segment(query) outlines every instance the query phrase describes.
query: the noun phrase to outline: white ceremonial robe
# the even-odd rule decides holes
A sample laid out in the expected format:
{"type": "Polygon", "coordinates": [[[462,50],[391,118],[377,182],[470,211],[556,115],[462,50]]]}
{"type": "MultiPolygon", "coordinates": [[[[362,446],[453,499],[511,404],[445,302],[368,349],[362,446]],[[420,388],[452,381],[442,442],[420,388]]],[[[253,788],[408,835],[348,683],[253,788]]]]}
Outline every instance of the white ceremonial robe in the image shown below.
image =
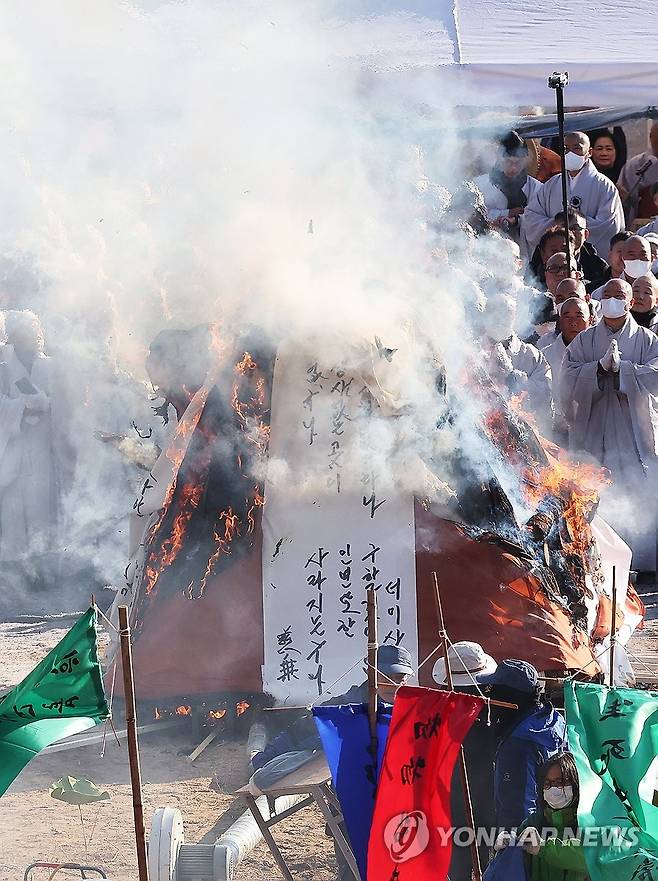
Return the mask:
{"type": "Polygon", "coordinates": [[[502,343],[505,350],[509,356],[515,371],[513,389],[513,394],[526,394],[525,408],[535,416],[542,431],[547,430],[552,418],[551,373],[548,363],[536,347],[522,341],[515,332],[510,338],[502,343]]]}
{"type": "Polygon", "coordinates": [[[654,503],[647,504],[648,499],[653,499],[658,480],[658,338],[629,317],[621,329],[614,334],[603,321],[579,334],[566,350],[560,377],[561,408],[568,423],[570,449],[587,452],[612,473],[613,485],[601,494],[601,513],[633,549],[633,568],[642,571],[656,571],[657,519],[654,503]],[[598,362],[605,354],[613,338],[617,340],[621,356],[619,374],[600,370],[598,362]]]}
{"type": "MultiPolygon", "coordinates": [[[[611,237],[625,228],[625,220],[619,193],[613,182],[596,170],[594,165],[589,160],[575,177],[567,176],[567,190],[569,202],[575,197],[581,199],[579,211],[586,216],[590,242],[600,254],[608,254],[611,237]]],[[[554,223],[555,215],[563,210],[561,174],[557,174],[535,191],[524,212],[524,230],[533,252],[545,230],[554,223]]]]}
{"type": "MultiPolygon", "coordinates": [[[[493,184],[488,174],[477,177],[474,181],[484,198],[488,221],[493,222],[508,214],[509,210],[508,200],[504,193],[493,184]]],[[[520,215],[519,219],[518,232],[518,242],[523,260],[527,261],[531,259],[534,248],[530,251],[530,244],[526,235],[524,215],[520,215]]],[[[522,188],[528,202],[538,189],[543,186],[541,182],[528,175],[526,182],[522,188]]]]}
{"type": "Polygon", "coordinates": [[[560,403],[559,389],[562,364],[567,347],[564,342],[561,332],[548,334],[539,341],[540,342],[548,337],[548,344],[541,348],[541,352],[548,363],[551,371],[551,383],[552,393],[555,409],[559,411],[560,403]]]}
{"type": "Polygon", "coordinates": [[[553,323],[548,331],[542,334],[535,344],[536,348],[545,355],[545,351],[552,345],[556,338],[560,336],[560,332],[555,329],[555,323],[553,323]]]}
{"type": "Polygon", "coordinates": [[[59,468],[58,456],[61,448],[55,425],[57,418],[53,398],[57,399],[56,382],[52,359],[42,354],[37,355],[29,372],[10,347],[6,346],[2,354],[4,361],[0,366],[0,560],[14,560],[29,551],[47,551],[56,529],[59,504],[59,468]],[[27,380],[39,390],[37,395],[23,394],[15,384],[22,379],[27,380]]]}

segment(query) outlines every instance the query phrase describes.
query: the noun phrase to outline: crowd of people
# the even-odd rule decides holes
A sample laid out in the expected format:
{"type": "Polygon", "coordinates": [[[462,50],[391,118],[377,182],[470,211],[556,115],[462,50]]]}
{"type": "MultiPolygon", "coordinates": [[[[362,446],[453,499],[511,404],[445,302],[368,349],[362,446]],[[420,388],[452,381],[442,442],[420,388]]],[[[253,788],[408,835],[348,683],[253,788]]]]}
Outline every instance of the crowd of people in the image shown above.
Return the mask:
{"type": "MultiPolygon", "coordinates": [[[[514,242],[525,282],[532,290],[530,333],[518,317],[520,298],[504,293],[488,300],[484,314],[485,351],[490,375],[503,390],[523,397],[523,408],[532,415],[541,433],[575,453],[607,468],[612,484],[602,494],[601,512],[633,550],[633,567],[640,580],[654,581],[657,566],[658,516],[652,506],[639,504],[647,487],[658,486],[658,401],[655,396],[658,389],[658,241],[656,218],[640,226],[638,218],[630,220],[629,197],[641,168],[658,169],[654,148],[658,148],[658,124],[651,129],[651,150],[619,166],[612,132],[597,132],[592,141],[585,132],[573,132],[565,136],[568,209],[564,211],[561,172],[543,181],[529,175],[529,145],[514,131],[501,140],[491,172],[475,180],[483,196],[486,222],[514,242]]],[[[650,194],[654,213],[658,210],[658,179],[646,178],[646,194],[650,194]]]]}
{"type": "MultiPolygon", "coordinates": [[[[507,397],[515,396],[543,434],[580,457],[586,456],[611,472],[611,487],[603,493],[601,512],[632,548],[632,567],[646,580],[655,580],[658,567],[658,514],[652,500],[658,481],[658,216],[638,225],[643,203],[631,198],[640,169],[647,167],[645,200],[658,215],[658,123],[651,128],[651,150],[627,160],[618,131],[572,132],[565,137],[568,207],[565,212],[559,163],[555,154],[512,131],[499,141],[493,168],[473,181],[484,199],[484,223],[507,239],[516,259],[519,286],[491,295],[482,307],[480,344],[488,377],[507,397]],[[530,308],[532,330],[520,316],[521,306],[530,308]],[[520,301],[519,291],[531,292],[529,303],[520,301]]],[[[523,846],[533,881],[583,881],[587,876],[582,852],[558,836],[545,842],[538,831],[547,826],[560,830],[575,826],[579,783],[573,759],[566,749],[564,717],[545,699],[536,668],[525,661],[507,659],[497,664],[477,643],[458,643],[448,655],[455,688],[488,695],[517,709],[493,709],[491,726],[481,717],[468,736],[465,748],[473,782],[477,827],[503,829],[495,844],[499,853],[515,841],[511,830],[536,829],[523,846]]],[[[0,560],[11,559],[29,547],[47,548],[74,457],[58,416],[68,408],[53,359],[46,354],[42,324],[31,310],[0,311],[0,560]]],[[[155,339],[146,365],[154,386],[164,393],[163,418],[179,419],[208,370],[208,327],[203,325],[191,342],[169,331],[155,339]]],[[[257,782],[291,769],[290,762],[271,766],[279,757],[312,752],[320,745],[312,720],[304,716],[253,759],[257,782]]],[[[413,672],[409,653],[400,647],[384,646],[380,654],[379,696],[390,703],[398,686],[413,672]]],[[[470,852],[455,847],[450,875],[453,881],[467,881],[471,876],[470,852]]],[[[366,692],[365,682],[331,702],[362,702],[366,692]]],[[[464,826],[464,806],[454,785],[453,823],[464,826]]],[[[448,683],[443,660],[433,670],[438,686],[448,683]]]]}
{"type": "MultiPolygon", "coordinates": [[[[477,840],[481,870],[490,865],[488,876],[492,881],[519,881],[526,877],[535,881],[587,881],[588,875],[579,836],[577,814],[579,791],[576,763],[568,750],[565,717],[552,703],[533,664],[513,658],[498,663],[477,643],[464,641],[450,646],[447,655],[450,677],[443,656],[435,662],[432,675],[438,688],[447,689],[450,681],[455,691],[487,697],[496,703],[482,710],[466,737],[464,751],[469,783],[474,829],[481,832],[477,840]],[[508,848],[511,862],[498,856],[508,848]]],[[[312,758],[323,747],[311,713],[304,712],[268,742],[264,749],[252,755],[251,764],[254,771],[249,786],[256,797],[312,758]]],[[[471,827],[459,767],[454,770],[451,791],[453,842],[449,881],[472,881],[473,850],[461,840],[456,831],[471,827]]],[[[376,683],[378,698],[383,704],[393,704],[397,690],[414,674],[411,655],[403,646],[382,645],[378,653],[376,683]]],[[[334,705],[365,703],[369,684],[365,680],[342,694],[331,697],[324,703],[334,705]]],[[[353,881],[353,875],[339,848],[335,847],[339,881],[353,881]]]]}
{"type": "MultiPolygon", "coordinates": [[[[546,146],[512,131],[500,140],[491,170],[473,180],[481,195],[482,231],[496,230],[514,252],[518,284],[487,291],[476,342],[490,379],[508,396],[516,397],[542,433],[580,456],[586,455],[610,471],[613,485],[603,494],[601,512],[633,549],[633,568],[650,581],[656,573],[658,520],[651,506],[639,505],[642,487],[658,485],[655,395],[658,360],[658,216],[641,224],[636,216],[641,198],[631,199],[639,171],[646,168],[642,198],[650,198],[653,212],[658,212],[658,126],[651,129],[651,149],[622,163],[626,148],[619,131],[570,132],[565,138],[568,206],[564,212],[559,157],[546,146]]],[[[48,549],[64,496],[73,481],[72,466],[81,451],[72,449],[71,408],[78,414],[87,406],[77,387],[68,401],[56,358],[49,357],[39,317],[29,310],[11,308],[0,314],[0,559],[10,560],[29,549],[48,549]]],[[[137,421],[150,435],[158,425],[141,417],[150,408],[143,387],[124,410],[129,422],[118,430],[98,424],[100,439],[123,446],[139,406],[137,421]]],[[[107,393],[115,398],[119,383],[112,376],[107,393]]],[[[94,386],[97,393],[102,372],[99,368],[94,386]]],[[[114,408],[98,406],[107,416],[114,408]]],[[[132,446],[141,445],[141,431],[132,446]]]]}

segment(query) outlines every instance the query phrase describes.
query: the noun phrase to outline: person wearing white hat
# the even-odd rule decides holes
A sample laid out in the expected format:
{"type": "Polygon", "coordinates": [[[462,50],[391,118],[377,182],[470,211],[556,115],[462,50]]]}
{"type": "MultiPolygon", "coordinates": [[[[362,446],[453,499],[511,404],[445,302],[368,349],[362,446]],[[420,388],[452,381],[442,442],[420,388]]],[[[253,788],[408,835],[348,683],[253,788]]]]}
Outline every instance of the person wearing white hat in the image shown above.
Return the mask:
{"type": "MultiPolygon", "coordinates": [[[[493,798],[494,792],[494,763],[496,740],[493,728],[487,725],[487,713],[483,712],[469,731],[463,743],[476,828],[493,828],[495,819],[493,798]]],[[[454,690],[475,695],[481,694],[476,682],[476,677],[493,673],[497,667],[497,662],[479,644],[468,641],[452,644],[447,652],[454,690]]],[[[449,875],[450,881],[471,881],[472,860],[470,847],[459,846],[459,838],[453,844],[449,875]]],[[[467,825],[460,769],[457,765],[453,774],[451,791],[452,825],[457,829],[467,825]]],[[[448,688],[445,659],[441,658],[434,664],[433,677],[439,688],[448,688]]],[[[485,867],[488,861],[488,847],[484,844],[479,847],[481,868],[485,867]]]]}
{"type": "MultiPolygon", "coordinates": [[[[477,675],[491,673],[496,669],[497,663],[494,658],[487,654],[479,644],[473,642],[463,641],[450,646],[448,652],[448,659],[454,687],[471,687],[475,685],[477,675]]],[[[446,686],[448,682],[446,674],[446,667],[444,658],[439,658],[436,662],[433,669],[433,677],[436,683],[441,686],[446,686]]]]}

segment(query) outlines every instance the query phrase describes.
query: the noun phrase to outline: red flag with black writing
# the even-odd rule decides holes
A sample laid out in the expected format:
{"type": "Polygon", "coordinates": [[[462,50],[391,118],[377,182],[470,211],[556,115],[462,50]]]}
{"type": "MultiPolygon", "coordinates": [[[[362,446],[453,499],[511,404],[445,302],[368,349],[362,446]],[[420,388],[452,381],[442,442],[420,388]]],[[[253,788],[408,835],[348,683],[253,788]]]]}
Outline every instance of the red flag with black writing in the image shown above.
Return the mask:
{"type": "Polygon", "coordinates": [[[462,742],[484,705],[484,700],[473,696],[424,688],[403,686],[397,692],[379,781],[369,841],[367,881],[444,881],[449,868],[452,842],[449,832],[451,825],[450,793],[453,770],[462,742]]]}

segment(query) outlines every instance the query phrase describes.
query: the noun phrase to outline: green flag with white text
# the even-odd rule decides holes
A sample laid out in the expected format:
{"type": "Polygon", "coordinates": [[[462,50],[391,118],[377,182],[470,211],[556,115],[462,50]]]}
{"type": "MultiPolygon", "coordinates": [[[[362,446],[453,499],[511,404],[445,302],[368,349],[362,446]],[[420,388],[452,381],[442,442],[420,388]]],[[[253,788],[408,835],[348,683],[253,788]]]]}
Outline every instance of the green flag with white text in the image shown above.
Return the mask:
{"type": "Polygon", "coordinates": [[[84,614],[58,644],[21,683],[0,699],[0,796],[4,793],[23,768],[43,749],[56,741],[94,726],[108,717],[109,711],[105,696],[97,649],[96,613],[93,607],[84,614]]]}
{"type": "Polygon", "coordinates": [[[658,693],[633,689],[611,688],[602,685],[570,683],[564,687],[569,746],[577,763],[580,786],[578,821],[584,847],[584,853],[591,881],[658,881],[658,808],[652,804],[656,775],[656,758],[658,754],[658,693]]]}

